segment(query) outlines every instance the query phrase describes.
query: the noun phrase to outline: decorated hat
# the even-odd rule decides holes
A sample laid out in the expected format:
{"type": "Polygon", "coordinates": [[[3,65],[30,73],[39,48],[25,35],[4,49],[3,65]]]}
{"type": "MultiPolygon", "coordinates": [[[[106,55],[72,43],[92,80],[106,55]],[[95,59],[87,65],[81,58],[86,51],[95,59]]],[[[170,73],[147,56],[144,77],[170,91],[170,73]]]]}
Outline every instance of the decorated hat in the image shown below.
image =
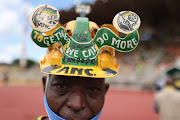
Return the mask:
{"type": "Polygon", "coordinates": [[[109,24],[105,24],[100,27],[94,22],[90,21],[87,17],[77,17],[76,20],[70,21],[62,26],[59,22],[59,14],[57,9],[49,5],[41,5],[34,9],[29,18],[29,22],[33,29],[31,33],[31,38],[34,42],[34,43],[43,48],[47,48],[47,52],[44,58],[40,63],[41,70],[43,73],[57,75],[77,76],[97,78],[103,78],[112,77],[116,76],[118,72],[119,66],[116,62],[115,54],[115,50],[122,52],[128,52],[134,50],[137,46],[139,42],[139,38],[138,29],[140,25],[140,20],[139,16],[135,13],[130,11],[123,11],[119,13],[114,17],[113,21],[113,25],[109,24]],[[127,35],[125,38],[121,38],[118,36],[120,31],[121,32],[127,35]],[[36,19],[36,21],[33,20],[36,19]]]}

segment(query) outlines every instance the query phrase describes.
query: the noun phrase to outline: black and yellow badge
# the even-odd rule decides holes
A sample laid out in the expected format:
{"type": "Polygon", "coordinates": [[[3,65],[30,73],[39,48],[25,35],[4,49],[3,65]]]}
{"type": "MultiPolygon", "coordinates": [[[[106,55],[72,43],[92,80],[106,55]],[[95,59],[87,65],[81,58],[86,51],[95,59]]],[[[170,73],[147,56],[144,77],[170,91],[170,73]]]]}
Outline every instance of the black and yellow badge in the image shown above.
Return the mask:
{"type": "Polygon", "coordinates": [[[29,22],[32,28],[36,29],[42,32],[46,32],[50,31],[54,28],[56,27],[59,22],[60,17],[59,13],[57,9],[49,5],[41,5],[37,7],[36,7],[31,14],[29,18],[29,22]]]}
{"type": "Polygon", "coordinates": [[[139,28],[139,27],[141,23],[139,16],[135,13],[131,11],[122,11],[120,12],[114,17],[113,22],[114,27],[120,32],[124,33],[126,34],[131,33],[139,28]]]}
{"type": "Polygon", "coordinates": [[[128,52],[134,50],[137,46],[139,42],[139,38],[138,29],[140,25],[140,18],[135,13],[128,11],[124,11],[116,15],[113,21],[114,26],[105,24],[100,29],[97,24],[91,21],[85,17],[79,17],[71,21],[64,25],[57,24],[57,20],[59,20],[57,12],[52,6],[46,5],[41,5],[34,10],[29,19],[30,23],[33,28],[31,35],[31,38],[38,46],[48,48],[48,50],[45,56],[43,61],[41,61],[41,68],[42,72],[49,74],[61,75],[76,76],[90,77],[103,78],[116,76],[120,65],[116,65],[115,50],[122,52],[128,52]],[[54,23],[51,27],[50,21],[47,22],[43,19],[38,19],[37,26],[35,21],[33,22],[34,18],[41,18],[42,13],[49,14],[46,20],[49,18],[54,18],[54,23]],[[118,31],[128,35],[124,38],[121,38],[117,35],[118,31]],[[48,25],[50,29],[49,29],[42,25],[48,25]],[[124,17],[122,20],[120,16],[124,17]]]}

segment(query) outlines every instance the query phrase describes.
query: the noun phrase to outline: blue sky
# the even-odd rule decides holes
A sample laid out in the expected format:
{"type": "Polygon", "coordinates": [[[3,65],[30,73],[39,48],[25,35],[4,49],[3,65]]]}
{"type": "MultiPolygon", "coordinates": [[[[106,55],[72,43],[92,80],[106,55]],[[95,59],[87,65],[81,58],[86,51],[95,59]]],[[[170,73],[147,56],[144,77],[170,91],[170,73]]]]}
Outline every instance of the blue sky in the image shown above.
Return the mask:
{"type": "Polygon", "coordinates": [[[29,17],[29,15],[33,9],[39,5],[43,4],[47,4],[55,7],[59,10],[67,10],[74,6],[75,6],[75,1],[80,1],[83,3],[93,3],[96,1],[94,0],[0,0],[0,63],[11,63],[14,59],[19,58],[22,56],[22,44],[23,40],[25,40],[26,46],[26,58],[28,58],[34,60],[38,62],[43,59],[44,56],[46,52],[46,48],[41,48],[34,44],[30,37],[30,34],[32,29],[29,24],[27,19],[26,21],[25,16],[29,17]],[[24,30],[24,25],[28,26],[27,27],[27,31],[24,30]]]}

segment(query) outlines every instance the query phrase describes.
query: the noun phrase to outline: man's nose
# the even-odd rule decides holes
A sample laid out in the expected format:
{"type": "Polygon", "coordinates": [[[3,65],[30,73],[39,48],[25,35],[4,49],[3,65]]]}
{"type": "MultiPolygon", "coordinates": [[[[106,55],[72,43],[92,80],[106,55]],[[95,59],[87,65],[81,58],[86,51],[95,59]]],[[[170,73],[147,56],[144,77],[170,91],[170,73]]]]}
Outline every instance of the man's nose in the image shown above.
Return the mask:
{"type": "Polygon", "coordinates": [[[85,108],[85,97],[83,93],[79,91],[75,91],[77,92],[73,92],[70,96],[67,102],[67,106],[73,110],[74,111],[79,111],[85,108]]]}

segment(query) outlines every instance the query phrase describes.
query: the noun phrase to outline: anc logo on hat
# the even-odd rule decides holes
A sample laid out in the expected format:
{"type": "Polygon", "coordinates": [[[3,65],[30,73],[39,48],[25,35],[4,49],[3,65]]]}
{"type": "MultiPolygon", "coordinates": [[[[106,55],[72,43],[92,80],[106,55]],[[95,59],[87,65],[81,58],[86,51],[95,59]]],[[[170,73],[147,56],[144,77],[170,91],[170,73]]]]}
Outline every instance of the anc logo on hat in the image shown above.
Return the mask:
{"type": "Polygon", "coordinates": [[[120,32],[125,33],[125,34],[130,33],[134,31],[139,28],[140,24],[140,20],[139,16],[135,13],[130,11],[124,11],[120,12],[114,17],[113,22],[114,27],[120,32]]]}
{"type": "Polygon", "coordinates": [[[46,32],[51,30],[56,27],[59,22],[59,14],[57,9],[49,5],[41,5],[36,8],[34,10],[31,14],[29,18],[29,22],[32,27],[37,29],[38,30],[42,32],[46,32]]]}

